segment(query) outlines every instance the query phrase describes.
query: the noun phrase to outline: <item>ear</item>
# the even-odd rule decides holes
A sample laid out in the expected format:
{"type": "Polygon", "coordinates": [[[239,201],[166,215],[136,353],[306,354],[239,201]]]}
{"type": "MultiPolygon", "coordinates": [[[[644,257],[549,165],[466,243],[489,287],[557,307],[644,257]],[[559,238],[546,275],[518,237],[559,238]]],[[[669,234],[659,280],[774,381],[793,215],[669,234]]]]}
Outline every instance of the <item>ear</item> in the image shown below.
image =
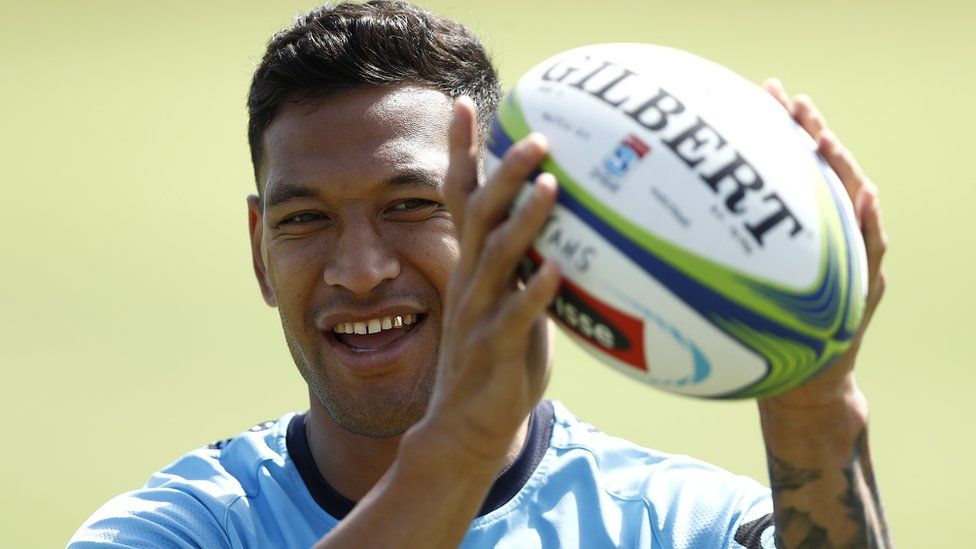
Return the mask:
{"type": "Polygon", "coordinates": [[[267,280],[267,270],[262,251],[263,227],[263,210],[260,197],[252,194],[247,197],[249,230],[251,245],[253,268],[263,296],[266,303],[272,307],[276,307],[276,300],[267,280]]]}

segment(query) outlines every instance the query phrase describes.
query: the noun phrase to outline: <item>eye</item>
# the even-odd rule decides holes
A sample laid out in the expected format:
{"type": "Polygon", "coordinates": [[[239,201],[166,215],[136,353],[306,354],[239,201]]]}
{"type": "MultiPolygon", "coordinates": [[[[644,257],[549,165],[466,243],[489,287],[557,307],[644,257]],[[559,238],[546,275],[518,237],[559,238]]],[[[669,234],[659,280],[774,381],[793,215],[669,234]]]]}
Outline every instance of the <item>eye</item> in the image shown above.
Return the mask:
{"type": "Polygon", "coordinates": [[[394,203],[390,210],[397,212],[411,211],[431,207],[436,207],[438,203],[428,200],[416,198],[412,198],[410,199],[402,200],[394,203]]]}
{"type": "Polygon", "coordinates": [[[294,225],[299,225],[306,224],[321,220],[323,217],[321,214],[313,212],[302,212],[282,219],[278,224],[278,226],[294,225]]]}
{"type": "Polygon", "coordinates": [[[436,201],[420,198],[409,198],[392,202],[385,211],[387,219],[398,222],[410,222],[423,221],[435,217],[439,217],[443,207],[441,203],[436,201]]]}

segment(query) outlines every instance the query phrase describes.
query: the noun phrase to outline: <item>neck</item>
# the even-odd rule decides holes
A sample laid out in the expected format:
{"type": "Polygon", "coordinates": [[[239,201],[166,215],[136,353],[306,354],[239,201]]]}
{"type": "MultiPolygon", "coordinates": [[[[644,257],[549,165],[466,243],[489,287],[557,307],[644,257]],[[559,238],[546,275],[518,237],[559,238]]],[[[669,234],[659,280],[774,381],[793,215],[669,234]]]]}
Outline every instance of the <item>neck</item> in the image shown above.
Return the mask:
{"type": "MultiPolygon", "coordinates": [[[[378,439],[350,433],[336,423],[318,401],[314,395],[310,395],[310,408],[306,421],[306,438],[317,468],[326,482],[341,495],[353,501],[359,501],[379,480],[394,462],[402,435],[378,439]]],[[[516,460],[526,441],[529,418],[526,416],[509,447],[503,467],[499,470],[499,474],[507,468],[516,460]]]]}

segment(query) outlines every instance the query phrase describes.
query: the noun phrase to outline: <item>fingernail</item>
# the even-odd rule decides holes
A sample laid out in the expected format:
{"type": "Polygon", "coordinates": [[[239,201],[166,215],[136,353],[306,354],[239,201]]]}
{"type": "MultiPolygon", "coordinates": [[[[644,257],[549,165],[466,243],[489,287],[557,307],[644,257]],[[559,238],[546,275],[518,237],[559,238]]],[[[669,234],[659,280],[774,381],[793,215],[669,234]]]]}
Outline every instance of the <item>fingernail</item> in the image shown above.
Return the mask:
{"type": "Polygon", "coordinates": [[[543,134],[536,132],[531,132],[526,138],[524,151],[540,151],[545,149],[547,145],[547,140],[543,134]]]}
{"type": "Polygon", "coordinates": [[[542,268],[546,270],[547,273],[558,274],[561,268],[557,259],[551,257],[544,260],[542,268]]]}
{"type": "Polygon", "coordinates": [[[555,176],[548,172],[543,172],[537,176],[535,181],[538,189],[538,187],[556,188],[557,182],[555,176]]]}

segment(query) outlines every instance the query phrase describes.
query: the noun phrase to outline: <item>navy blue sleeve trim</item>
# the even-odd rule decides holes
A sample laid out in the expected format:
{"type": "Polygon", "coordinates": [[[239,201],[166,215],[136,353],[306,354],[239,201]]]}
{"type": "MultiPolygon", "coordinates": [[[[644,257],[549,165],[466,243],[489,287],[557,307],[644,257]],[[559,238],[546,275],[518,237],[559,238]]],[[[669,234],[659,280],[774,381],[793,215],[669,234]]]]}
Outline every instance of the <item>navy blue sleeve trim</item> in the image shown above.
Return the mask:
{"type": "Polygon", "coordinates": [[[761,540],[762,534],[769,528],[774,527],[774,515],[770,513],[740,526],[734,536],[734,540],[746,549],[764,549],[761,540]]]}
{"type": "MultiPolygon", "coordinates": [[[[541,461],[550,443],[554,419],[554,412],[552,403],[548,401],[541,401],[531,414],[526,442],[518,457],[496,480],[489,492],[478,516],[482,516],[496,510],[509,501],[519,492],[531,476],[541,461]]],[[[298,414],[292,418],[287,428],[286,443],[288,451],[304,483],[315,501],[325,512],[339,520],[343,519],[353,508],[355,503],[338,493],[321,475],[314,461],[307,442],[305,427],[306,414],[298,414]]]]}

